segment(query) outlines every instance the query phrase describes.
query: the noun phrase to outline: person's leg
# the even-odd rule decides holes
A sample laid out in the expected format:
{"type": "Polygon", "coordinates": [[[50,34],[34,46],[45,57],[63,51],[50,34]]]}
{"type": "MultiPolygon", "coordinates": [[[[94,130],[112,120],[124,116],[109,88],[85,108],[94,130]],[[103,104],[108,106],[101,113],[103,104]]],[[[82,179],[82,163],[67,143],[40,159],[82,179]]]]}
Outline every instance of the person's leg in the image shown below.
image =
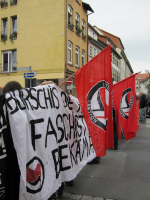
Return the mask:
{"type": "Polygon", "coordinates": [[[144,123],[144,112],[145,112],[143,107],[142,109],[141,107],[140,111],[141,123],[144,123]]]}
{"type": "Polygon", "coordinates": [[[146,107],[144,108],[145,112],[143,113],[144,115],[143,114],[144,117],[144,123],[146,123],[146,107]]]}

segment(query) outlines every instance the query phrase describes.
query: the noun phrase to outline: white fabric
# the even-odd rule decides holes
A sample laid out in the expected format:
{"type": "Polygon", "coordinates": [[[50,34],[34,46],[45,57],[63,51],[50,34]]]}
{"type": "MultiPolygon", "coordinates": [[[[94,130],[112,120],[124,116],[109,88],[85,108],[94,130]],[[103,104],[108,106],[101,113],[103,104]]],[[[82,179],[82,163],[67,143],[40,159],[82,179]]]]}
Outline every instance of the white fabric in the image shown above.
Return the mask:
{"type": "Polygon", "coordinates": [[[87,127],[84,120],[79,103],[76,97],[66,95],[63,91],[59,89],[56,85],[51,84],[49,85],[36,87],[34,88],[24,89],[19,92],[17,91],[6,94],[6,102],[9,115],[10,125],[12,135],[14,144],[17,154],[17,156],[21,173],[20,184],[20,200],[47,200],[59,187],[63,181],[69,181],[75,178],[82,168],[91,160],[96,157],[88,131],[87,127]]]}

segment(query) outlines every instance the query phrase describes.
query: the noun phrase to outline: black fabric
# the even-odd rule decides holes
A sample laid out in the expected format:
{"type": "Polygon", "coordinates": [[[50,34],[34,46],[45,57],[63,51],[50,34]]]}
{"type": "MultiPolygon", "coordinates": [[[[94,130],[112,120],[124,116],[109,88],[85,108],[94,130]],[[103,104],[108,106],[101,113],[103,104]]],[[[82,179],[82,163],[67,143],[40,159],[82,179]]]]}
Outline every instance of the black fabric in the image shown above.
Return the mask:
{"type": "MultiPolygon", "coordinates": [[[[0,159],[0,172],[2,175],[3,176],[2,185],[0,183],[0,193],[2,196],[0,195],[0,200],[19,200],[19,194],[20,176],[20,172],[17,159],[16,152],[14,148],[13,142],[10,130],[9,122],[7,112],[6,113],[4,112],[5,100],[4,95],[0,95],[0,136],[3,136],[4,144],[3,146],[5,146],[5,151],[7,154],[6,158],[0,159]]],[[[1,154],[0,155],[1,157],[2,152],[5,152],[4,151],[1,145],[0,150],[1,154]]]]}
{"type": "Polygon", "coordinates": [[[115,115],[115,111],[113,107],[113,136],[114,144],[114,148],[117,148],[118,146],[118,138],[116,126],[115,115]]]}
{"type": "Polygon", "coordinates": [[[143,108],[147,106],[147,102],[146,95],[142,95],[140,99],[140,108],[143,108]]]}
{"type": "Polygon", "coordinates": [[[118,148],[118,137],[116,127],[116,123],[114,117],[113,120],[113,134],[114,144],[114,148],[118,148]]]}
{"type": "Polygon", "coordinates": [[[5,200],[5,196],[6,180],[6,168],[7,154],[7,150],[6,152],[7,146],[7,133],[6,120],[6,116],[4,116],[4,104],[5,100],[4,95],[0,95],[0,138],[1,142],[0,147],[0,200],[5,200]]]}

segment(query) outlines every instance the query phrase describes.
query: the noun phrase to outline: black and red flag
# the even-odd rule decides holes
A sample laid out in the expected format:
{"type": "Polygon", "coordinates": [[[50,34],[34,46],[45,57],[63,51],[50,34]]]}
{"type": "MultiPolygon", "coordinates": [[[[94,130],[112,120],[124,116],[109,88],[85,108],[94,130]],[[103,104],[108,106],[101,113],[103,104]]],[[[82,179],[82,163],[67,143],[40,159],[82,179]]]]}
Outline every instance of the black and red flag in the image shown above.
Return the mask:
{"type": "Polygon", "coordinates": [[[77,94],[78,99],[80,103],[84,118],[86,122],[90,135],[97,157],[106,155],[106,148],[113,148],[113,126],[112,113],[111,100],[112,82],[111,59],[111,46],[108,46],[80,69],[76,72],[75,77],[75,83],[77,94]]]}
{"type": "MultiPolygon", "coordinates": [[[[113,99],[114,107],[115,111],[119,113],[118,120],[116,123],[120,126],[120,123],[122,127],[125,135],[126,140],[128,140],[136,136],[137,126],[137,117],[136,102],[135,83],[135,75],[137,74],[133,74],[133,75],[113,85],[113,99]]],[[[119,133],[118,133],[119,135],[121,134],[119,133]]]]}

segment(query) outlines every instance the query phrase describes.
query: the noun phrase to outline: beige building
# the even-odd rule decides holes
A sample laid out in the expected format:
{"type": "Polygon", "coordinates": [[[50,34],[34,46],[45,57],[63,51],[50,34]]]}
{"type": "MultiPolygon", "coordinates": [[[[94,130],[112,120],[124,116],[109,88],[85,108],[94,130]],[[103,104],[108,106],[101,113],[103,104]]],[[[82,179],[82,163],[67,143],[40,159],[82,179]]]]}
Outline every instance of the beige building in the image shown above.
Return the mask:
{"type": "MultiPolygon", "coordinates": [[[[25,71],[18,70],[18,68],[28,67],[31,66],[33,71],[37,72],[36,78],[38,84],[45,80],[54,80],[58,85],[64,81],[69,75],[75,72],[87,62],[87,10],[93,11],[92,8],[81,0],[29,0],[22,1],[18,0],[2,0],[0,11],[0,29],[1,33],[0,52],[0,86],[4,86],[8,81],[17,80],[25,88],[25,82],[24,73],[29,73],[29,70],[25,71]]],[[[66,84],[61,88],[66,91],[66,84]]]]}

